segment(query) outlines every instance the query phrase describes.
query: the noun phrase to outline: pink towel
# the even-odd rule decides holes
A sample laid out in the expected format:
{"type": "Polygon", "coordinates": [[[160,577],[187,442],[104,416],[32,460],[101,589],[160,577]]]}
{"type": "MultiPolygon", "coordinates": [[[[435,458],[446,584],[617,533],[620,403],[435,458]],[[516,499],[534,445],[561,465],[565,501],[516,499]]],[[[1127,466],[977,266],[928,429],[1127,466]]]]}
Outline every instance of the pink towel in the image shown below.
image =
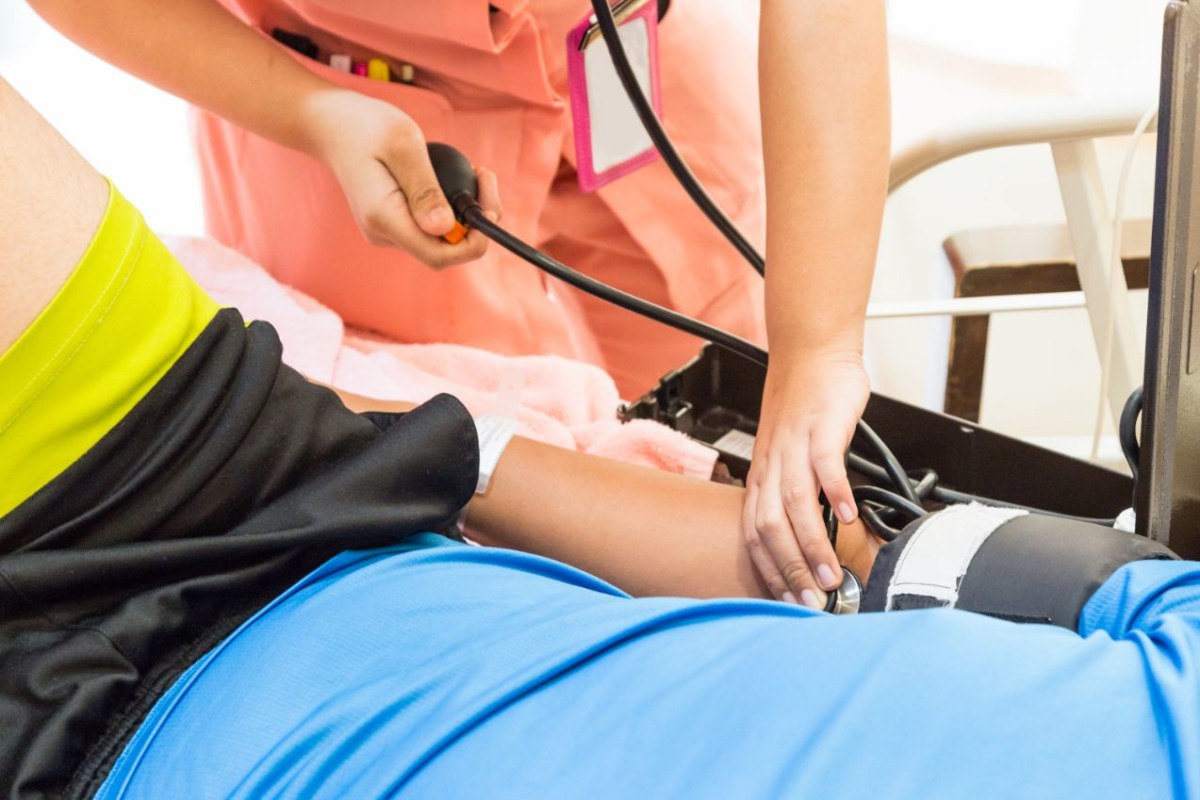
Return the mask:
{"type": "Polygon", "coordinates": [[[502,413],[516,418],[520,434],[561,447],[708,479],[715,463],[717,453],[662,425],[648,421],[618,422],[615,415],[620,400],[611,377],[597,367],[555,356],[503,356],[470,347],[450,344],[397,344],[360,331],[348,330],[338,315],[307,296],[278,282],[256,263],[212,240],[189,237],[164,237],[166,243],[193,276],[220,304],[238,307],[246,318],[268,320],[276,327],[284,345],[284,361],[310,379],[366,396],[419,403],[442,391],[458,396],[473,413],[502,413]]]}

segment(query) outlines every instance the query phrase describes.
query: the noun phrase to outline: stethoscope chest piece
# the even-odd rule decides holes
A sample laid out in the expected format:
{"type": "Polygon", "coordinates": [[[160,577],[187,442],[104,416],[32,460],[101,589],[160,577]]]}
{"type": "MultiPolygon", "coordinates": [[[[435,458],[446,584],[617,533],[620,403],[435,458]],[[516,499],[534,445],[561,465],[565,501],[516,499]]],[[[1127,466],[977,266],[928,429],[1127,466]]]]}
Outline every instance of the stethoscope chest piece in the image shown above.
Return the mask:
{"type": "Polygon", "coordinates": [[[825,611],[837,615],[848,615],[858,613],[861,605],[863,589],[861,581],[853,571],[843,566],[843,580],[841,586],[829,595],[825,611]]]}

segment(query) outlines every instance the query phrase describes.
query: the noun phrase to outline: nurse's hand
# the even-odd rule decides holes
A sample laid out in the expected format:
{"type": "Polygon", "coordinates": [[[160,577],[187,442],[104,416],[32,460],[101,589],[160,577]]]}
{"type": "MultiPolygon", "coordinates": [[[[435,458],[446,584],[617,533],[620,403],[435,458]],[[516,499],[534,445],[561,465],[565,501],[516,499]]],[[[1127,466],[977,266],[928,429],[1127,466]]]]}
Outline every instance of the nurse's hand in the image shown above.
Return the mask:
{"type": "Polygon", "coordinates": [[[742,535],[754,564],[772,593],[779,599],[818,608],[824,607],[825,593],[841,584],[841,571],[820,516],[819,492],[823,489],[840,521],[847,523],[857,518],[856,506],[845,470],[844,456],[869,396],[869,382],[860,353],[852,350],[805,354],[802,358],[781,359],[773,355],[764,390],[764,400],[742,514],[742,535]]]}
{"type": "MultiPolygon", "coordinates": [[[[367,239],[373,244],[401,248],[432,268],[439,269],[475,260],[484,254],[488,241],[482,233],[472,230],[464,240],[452,245],[440,237],[455,228],[454,215],[438,184],[428,156],[424,135],[412,118],[388,103],[347,90],[326,91],[312,101],[306,115],[314,154],[330,168],[340,183],[354,217],[367,239]]],[[[476,168],[480,204],[488,217],[497,222],[501,214],[496,176],[486,169],[476,168]]]]}

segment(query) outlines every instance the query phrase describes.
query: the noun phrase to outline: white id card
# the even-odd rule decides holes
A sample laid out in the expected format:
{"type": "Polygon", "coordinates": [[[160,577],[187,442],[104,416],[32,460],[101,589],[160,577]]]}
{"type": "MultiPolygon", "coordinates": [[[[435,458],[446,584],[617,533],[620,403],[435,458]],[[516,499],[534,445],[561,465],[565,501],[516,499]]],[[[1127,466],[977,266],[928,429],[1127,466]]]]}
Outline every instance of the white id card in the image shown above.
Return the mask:
{"type": "MultiPolygon", "coordinates": [[[[591,192],[655,160],[658,155],[621,83],[604,42],[598,32],[594,16],[589,15],[568,34],[568,75],[573,117],[578,179],[582,191],[591,192]]],[[[657,41],[658,4],[644,0],[625,0],[614,9],[621,40],[642,90],[649,98],[656,114],[661,115],[657,41]]]]}

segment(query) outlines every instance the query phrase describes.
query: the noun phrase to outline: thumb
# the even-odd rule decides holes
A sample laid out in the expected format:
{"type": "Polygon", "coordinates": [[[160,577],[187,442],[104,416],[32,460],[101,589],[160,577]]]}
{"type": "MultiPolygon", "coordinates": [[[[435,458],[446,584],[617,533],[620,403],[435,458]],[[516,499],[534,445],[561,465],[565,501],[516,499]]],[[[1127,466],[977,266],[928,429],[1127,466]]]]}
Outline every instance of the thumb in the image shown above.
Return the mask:
{"type": "Polygon", "coordinates": [[[407,148],[396,164],[388,165],[398,185],[406,200],[412,217],[422,231],[433,236],[441,236],[451,231],[455,224],[454,214],[447,199],[441,190],[423,142],[419,148],[407,148]]]}

